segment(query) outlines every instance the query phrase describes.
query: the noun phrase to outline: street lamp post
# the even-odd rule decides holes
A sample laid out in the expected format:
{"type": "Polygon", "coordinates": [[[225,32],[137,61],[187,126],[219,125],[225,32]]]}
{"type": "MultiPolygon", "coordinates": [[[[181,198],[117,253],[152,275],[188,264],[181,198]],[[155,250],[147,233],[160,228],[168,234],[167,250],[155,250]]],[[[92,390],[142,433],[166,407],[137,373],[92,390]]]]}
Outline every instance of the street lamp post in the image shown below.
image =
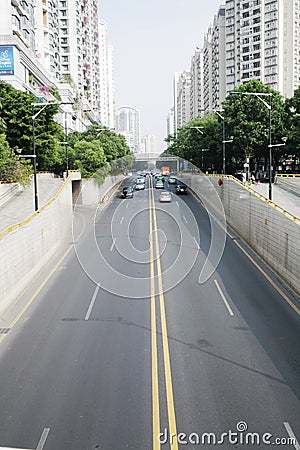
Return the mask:
{"type": "MultiPolygon", "coordinates": [[[[35,120],[44,109],[49,106],[54,105],[61,105],[74,104],[70,102],[59,102],[53,101],[55,102],[39,103],[31,103],[32,109],[32,155],[23,155],[26,157],[33,157],[34,181],[34,197],[35,211],[38,211],[39,207],[38,196],[37,181],[36,158],[35,135],[35,120]],[[35,107],[40,107],[39,111],[35,114],[35,107]]],[[[67,158],[67,174],[68,172],[68,156],[67,158]]],[[[66,145],[66,153],[69,151],[66,145]]],[[[66,118],[65,120],[65,128],[66,126],[66,118]]],[[[67,137],[66,140],[67,142],[67,137]]]]}
{"type": "MultiPolygon", "coordinates": [[[[258,98],[267,108],[269,111],[269,146],[268,144],[269,152],[269,200],[272,200],[272,146],[273,148],[272,141],[272,132],[271,128],[272,122],[272,94],[270,91],[269,93],[263,92],[265,93],[257,92],[242,92],[232,91],[231,94],[243,95],[254,96],[258,98]],[[268,103],[261,97],[267,97],[265,96],[269,97],[269,103],[268,103]]],[[[278,145],[282,145],[284,144],[280,144],[278,145]]]]}
{"type": "MultiPolygon", "coordinates": [[[[202,130],[203,127],[201,126],[191,126],[188,128],[195,129],[202,135],[205,133],[202,130]]],[[[201,164],[202,166],[201,169],[203,173],[203,151],[209,150],[207,149],[201,149],[201,164]]]]}
{"type": "Polygon", "coordinates": [[[209,148],[203,148],[205,149],[201,149],[202,155],[202,160],[201,158],[202,166],[202,171],[203,173],[204,165],[204,157],[203,152],[209,151],[209,148]]]}

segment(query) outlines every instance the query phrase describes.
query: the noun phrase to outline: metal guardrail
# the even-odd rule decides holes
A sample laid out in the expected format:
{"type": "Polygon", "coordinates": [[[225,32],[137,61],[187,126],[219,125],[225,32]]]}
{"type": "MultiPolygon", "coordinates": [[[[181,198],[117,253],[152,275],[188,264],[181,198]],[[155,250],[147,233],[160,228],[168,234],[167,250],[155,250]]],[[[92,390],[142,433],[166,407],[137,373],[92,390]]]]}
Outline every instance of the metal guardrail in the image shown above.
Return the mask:
{"type": "Polygon", "coordinates": [[[300,178],[300,174],[276,174],[276,177],[289,178],[300,178]]]}

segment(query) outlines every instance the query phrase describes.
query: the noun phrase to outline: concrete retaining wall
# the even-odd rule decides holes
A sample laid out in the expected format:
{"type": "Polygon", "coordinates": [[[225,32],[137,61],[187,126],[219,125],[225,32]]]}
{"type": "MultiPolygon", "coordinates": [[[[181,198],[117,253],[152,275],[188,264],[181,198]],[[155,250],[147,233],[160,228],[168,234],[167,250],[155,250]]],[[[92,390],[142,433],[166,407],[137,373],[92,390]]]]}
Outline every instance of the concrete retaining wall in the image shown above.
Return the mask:
{"type": "Polygon", "coordinates": [[[122,181],[125,177],[122,175],[118,175],[116,176],[110,176],[106,178],[103,184],[99,185],[93,178],[88,180],[82,179],[81,183],[76,196],[76,200],[73,202],[77,205],[96,205],[102,202],[103,198],[109,191],[109,190],[122,181]]]}
{"type": "Polygon", "coordinates": [[[291,192],[295,193],[296,195],[300,195],[300,176],[293,176],[295,177],[289,176],[276,176],[275,180],[276,184],[291,192]]]}
{"type": "Polygon", "coordinates": [[[24,189],[23,188],[19,183],[0,183],[0,207],[4,204],[20,191],[24,189]]]}
{"type": "Polygon", "coordinates": [[[228,223],[279,275],[286,283],[300,295],[300,219],[283,213],[281,208],[240,183],[231,177],[224,177],[222,186],[218,186],[218,177],[208,177],[201,175],[192,175],[186,174],[180,178],[194,190],[196,194],[206,202],[220,215],[223,209],[228,223]],[[221,209],[216,198],[216,193],[221,201],[221,209]]]}
{"type": "Polygon", "coordinates": [[[94,180],[79,180],[71,174],[59,190],[55,197],[39,210],[39,214],[34,214],[19,224],[10,227],[0,234],[0,312],[4,311],[29,284],[55,253],[67,242],[71,242],[72,238],[73,203],[72,198],[72,178],[75,178],[74,184],[80,183],[77,197],[81,205],[97,205],[112,187],[122,180],[125,176],[107,177],[102,185],[98,185],[94,180]]]}
{"type": "Polygon", "coordinates": [[[11,303],[32,281],[37,274],[66,240],[71,240],[71,227],[73,214],[72,207],[71,180],[67,180],[59,193],[39,214],[33,214],[27,221],[21,222],[20,226],[14,226],[2,234],[0,238],[0,277],[1,281],[0,286],[0,311],[5,310],[11,303]]]}

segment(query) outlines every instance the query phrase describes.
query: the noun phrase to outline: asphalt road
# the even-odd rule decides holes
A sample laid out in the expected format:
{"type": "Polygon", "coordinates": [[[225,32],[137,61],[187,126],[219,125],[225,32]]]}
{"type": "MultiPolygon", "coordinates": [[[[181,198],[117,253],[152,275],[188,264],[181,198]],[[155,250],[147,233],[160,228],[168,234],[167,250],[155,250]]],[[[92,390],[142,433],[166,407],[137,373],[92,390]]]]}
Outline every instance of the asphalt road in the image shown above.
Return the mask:
{"type": "Polygon", "coordinates": [[[299,449],[297,442],[291,443],[290,438],[297,437],[300,441],[300,335],[299,304],[257,258],[248,251],[236,235],[226,235],[191,194],[184,196],[174,194],[172,203],[158,203],[159,192],[148,185],[146,190],[136,192],[134,198],[121,200],[118,195],[100,211],[84,208],[76,210],[74,228],[74,248],[54,267],[52,276],[39,292],[30,299],[10,328],[0,328],[0,448],[50,450],[141,450],[211,448],[268,448],[272,444],[278,448],[299,449]]]}

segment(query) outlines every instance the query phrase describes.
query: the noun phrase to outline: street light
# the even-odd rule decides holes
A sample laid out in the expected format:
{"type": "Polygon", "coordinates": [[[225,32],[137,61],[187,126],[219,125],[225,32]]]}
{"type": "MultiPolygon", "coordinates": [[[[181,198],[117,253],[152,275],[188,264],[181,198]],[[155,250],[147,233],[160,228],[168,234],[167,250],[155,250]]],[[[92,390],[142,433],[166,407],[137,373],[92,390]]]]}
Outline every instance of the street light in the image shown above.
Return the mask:
{"type": "MultiPolygon", "coordinates": [[[[269,111],[269,146],[268,144],[269,152],[269,200],[272,200],[272,146],[273,148],[272,141],[272,133],[271,129],[272,121],[272,94],[271,92],[267,93],[255,92],[241,92],[233,91],[229,93],[231,94],[244,95],[253,96],[257,97],[267,108],[269,111]],[[265,96],[269,97],[269,103],[268,103],[261,97],[265,97],[265,96]]],[[[282,145],[284,144],[279,144],[282,145]]]]}
{"type": "Polygon", "coordinates": [[[203,135],[205,133],[201,130],[205,127],[201,126],[191,126],[188,128],[195,129],[199,132],[199,133],[203,135]]]}
{"type": "Polygon", "coordinates": [[[201,149],[202,155],[202,162],[201,160],[202,164],[202,171],[203,173],[204,163],[204,157],[203,152],[209,151],[211,149],[207,148],[203,148],[205,149],[201,149]]]}
{"type": "MultiPolygon", "coordinates": [[[[32,155],[24,155],[24,157],[29,157],[33,158],[34,181],[34,197],[35,211],[38,211],[38,199],[37,180],[36,159],[35,136],[35,120],[44,109],[49,106],[54,105],[61,105],[74,104],[70,102],[62,102],[52,101],[54,102],[40,103],[31,103],[32,109],[32,155]],[[35,107],[40,107],[39,111],[35,114],[35,107]]],[[[66,123],[65,121],[65,125],[66,127],[66,123]]],[[[68,173],[68,169],[67,167],[67,171],[68,173]]]]}
{"type": "Polygon", "coordinates": [[[101,134],[102,133],[106,130],[108,129],[106,128],[98,128],[94,131],[98,131],[97,135],[96,136],[97,139],[101,134]]]}

